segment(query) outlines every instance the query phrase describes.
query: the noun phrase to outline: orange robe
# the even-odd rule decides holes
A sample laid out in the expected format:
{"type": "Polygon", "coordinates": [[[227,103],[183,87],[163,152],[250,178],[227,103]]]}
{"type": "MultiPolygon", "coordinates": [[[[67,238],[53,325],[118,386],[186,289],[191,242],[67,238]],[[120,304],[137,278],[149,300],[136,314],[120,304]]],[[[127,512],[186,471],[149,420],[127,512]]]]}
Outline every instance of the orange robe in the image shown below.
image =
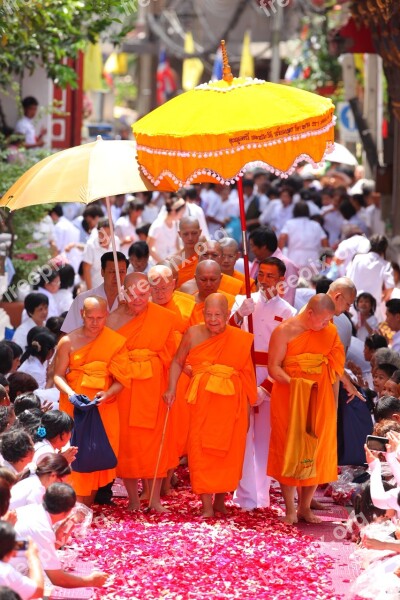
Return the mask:
{"type": "Polygon", "coordinates": [[[188,455],[191,483],[194,493],[221,493],[236,489],[241,477],[248,424],[248,403],[254,404],[257,396],[255,374],[251,358],[253,335],[235,328],[227,326],[224,332],[205,341],[192,348],[186,360],[194,370],[187,394],[190,411],[190,424],[188,442],[188,455]]]}
{"type": "MultiPolygon", "coordinates": [[[[203,313],[204,307],[204,302],[200,302],[195,305],[190,321],[191,326],[199,324],[204,322],[204,317],[203,313]]],[[[217,293],[220,293],[226,297],[228,301],[228,307],[230,311],[235,301],[235,296],[234,296],[219,289],[217,293]]]]}
{"type": "Polygon", "coordinates": [[[267,474],[284,484],[292,486],[312,486],[337,480],[337,409],[332,384],[335,380],[337,375],[342,376],[345,359],[344,350],[336,329],[332,323],[325,328],[317,332],[308,330],[289,342],[283,367],[290,377],[316,382],[318,386],[316,403],[315,434],[318,439],[318,445],[315,458],[316,470],[316,476],[308,479],[298,479],[282,476],[284,456],[292,405],[292,400],[290,396],[290,385],[274,382],[271,398],[271,433],[267,474]]]}
{"type": "Polygon", "coordinates": [[[221,281],[220,283],[219,290],[235,296],[242,293],[241,291],[243,283],[236,278],[226,274],[222,273],[221,281]]]}
{"type": "MultiPolygon", "coordinates": [[[[128,369],[128,357],[125,345],[125,338],[105,326],[100,335],[92,342],[80,348],[70,354],[69,370],[66,376],[67,382],[77,394],[83,394],[93,399],[96,393],[109,388],[114,378],[127,387],[131,385],[127,375],[128,369]]],[[[89,496],[92,491],[108,484],[116,477],[116,469],[111,469],[88,473],[81,473],[73,472],[71,476],[71,483],[79,496],[89,496]]],[[[119,447],[119,419],[118,404],[115,397],[113,402],[108,401],[99,405],[98,409],[111,446],[116,456],[118,457],[119,447]]],[[[69,401],[66,394],[61,393],[59,407],[73,418],[74,407],[69,401]]],[[[73,462],[71,466],[73,471],[73,462]]]]}
{"type": "MultiPolygon", "coordinates": [[[[144,312],[121,327],[118,332],[125,338],[130,361],[128,372],[131,379],[131,386],[120,393],[118,397],[120,420],[120,450],[117,471],[118,475],[125,478],[138,478],[153,479],[160,446],[167,407],[162,398],[162,394],[167,388],[167,371],[176,348],[174,337],[175,315],[168,310],[150,302],[144,312]]],[[[158,473],[158,477],[165,477],[170,464],[171,427],[167,427],[158,473]]]]}
{"type": "Polygon", "coordinates": [[[178,272],[178,280],[176,286],[178,288],[188,281],[194,278],[196,269],[198,262],[198,256],[199,255],[195,254],[188,259],[183,258],[182,262],[177,266],[178,272]]]}
{"type": "MultiPolygon", "coordinates": [[[[233,275],[234,278],[239,280],[242,284],[241,291],[237,293],[243,295],[246,295],[245,275],[239,271],[238,270],[234,270],[233,275]]],[[[250,291],[252,292],[256,292],[257,290],[257,286],[253,278],[250,278],[250,291]]]]}

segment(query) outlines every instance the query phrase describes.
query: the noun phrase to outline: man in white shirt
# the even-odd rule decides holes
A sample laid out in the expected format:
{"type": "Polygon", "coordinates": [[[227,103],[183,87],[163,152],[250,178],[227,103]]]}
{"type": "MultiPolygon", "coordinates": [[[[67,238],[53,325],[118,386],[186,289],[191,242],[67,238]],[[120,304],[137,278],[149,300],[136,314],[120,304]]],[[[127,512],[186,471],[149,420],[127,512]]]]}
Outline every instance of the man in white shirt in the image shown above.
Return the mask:
{"type": "Polygon", "coordinates": [[[63,208],[60,203],[49,209],[49,214],[54,224],[54,230],[55,240],[59,253],[64,252],[66,246],[70,244],[79,242],[80,238],[80,233],[77,227],[74,226],[71,221],[64,217],[63,208]]]}
{"type": "MultiPolygon", "coordinates": [[[[82,277],[85,282],[87,289],[91,289],[102,284],[102,275],[100,266],[100,262],[102,255],[112,250],[111,233],[110,225],[107,217],[99,220],[96,231],[92,233],[82,256],[82,265],[83,275],[82,277]]],[[[115,236],[115,244],[118,252],[120,245],[119,239],[115,236]]]]}
{"type": "MultiPolygon", "coordinates": [[[[102,587],[107,579],[107,574],[95,571],[88,575],[78,576],[68,573],[61,568],[61,563],[56,552],[56,535],[53,529],[55,524],[66,519],[76,503],[76,493],[70,485],[63,483],[54,483],[48,487],[44,496],[42,505],[29,505],[16,509],[17,519],[15,529],[18,540],[26,540],[30,538],[37,544],[42,567],[53,585],[68,588],[91,587],[102,587]]],[[[25,557],[12,558],[12,564],[22,571],[27,565],[25,557]]]]}
{"type": "Polygon", "coordinates": [[[24,115],[22,118],[18,120],[15,126],[15,133],[23,135],[25,148],[29,149],[31,148],[42,147],[45,143],[43,138],[47,132],[46,128],[42,128],[37,136],[34,128],[33,120],[37,113],[38,107],[38,103],[37,99],[31,96],[23,98],[22,104],[24,115]]]}
{"type": "Polygon", "coordinates": [[[128,214],[124,216],[119,217],[115,224],[115,235],[118,236],[121,246],[121,251],[128,257],[129,248],[134,242],[139,241],[139,237],[136,232],[136,228],[142,224],[142,216],[145,206],[143,202],[135,198],[128,203],[128,214]]]}
{"type": "Polygon", "coordinates": [[[259,291],[252,294],[251,299],[247,299],[243,296],[237,296],[232,310],[230,323],[239,325],[242,329],[248,331],[248,314],[252,314],[255,334],[254,339],[256,374],[258,389],[258,406],[251,410],[250,417],[250,424],[247,436],[244,462],[242,472],[242,477],[234,498],[241,507],[248,510],[270,506],[269,492],[270,478],[266,474],[270,433],[270,391],[272,384],[268,379],[268,350],[270,337],[274,329],[284,320],[296,314],[296,310],[278,295],[279,284],[283,282],[286,269],[285,265],[279,258],[271,257],[260,262],[258,275],[259,291]]]}
{"type": "Polygon", "coordinates": [[[22,600],[28,600],[36,598],[42,598],[44,590],[44,582],[42,569],[40,563],[37,545],[30,539],[26,553],[26,555],[29,577],[23,575],[8,562],[17,555],[18,545],[16,541],[16,533],[12,525],[5,521],[0,521],[0,582],[17,593],[22,600]]]}
{"type": "Polygon", "coordinates": [[[279,201],[269,203],[265,210],[260,216],[259,219],[260,224],[264,225],[268,225],[279,235],[283,227],[288,220],[293,218],[293,214],[294,204],[293,199],[294,193],[292,188],[286,187],[281,189],[279,201]]]}
{"type": "MultiPolygon", "coordinates": [[[[75,298],[63,323],[61,330],[65,333],[69,333],[83,324],[81,313],[84,301],[87,297],[94,296],[100,296],[106,300],[109,312],[114,311],[118,306],[118,295],[117,280],[113,252],[107,252],[102,255],[100,260],[101,268],[101,274],[103,278],[103,282],[96,287],[80,294],[75,298]]],[[[120,252],[117,252],[118,265],[121,283],[124,281],[129,263],[124,254],[120,252]]]]}
{"type": "Polygon", "coordinates": [[[201,207],[197,202],[198,196],[196,188],[192,187],[187,189],[185,188],[182,193],[182,196],[186,203],[185,207],[182,213],[181,217],[193,217],[197,219],[199,223],[202,234],[206,239],[210,239],[210,235],[204,211],[201,207]]]}
{"type": "Polygon", "coordinates": [[[362,235],[359,229],[353,225],[349,224],[344,226],[343,231],[347,238],[340,242],[334,254],[334,260],[339,268],[340,275],[344,275],[346,272],[349,265],[356,254],[363,254],[369,252],[370,248],[370,241],[366,236],[362,235]]]}
{"type": "Polygon", "coordinates": [[[217,200],[207,208],[206,215],[207,220],[211,237],[213,238],[218,230],[223,229],[229,222],[231,218],[239,216],[239,206],[235,199],[231,199],[229,186],[220,186],[220,193],[217,200]]]}
{"type": "Polygon", "coordinates": [[[400,353],[400,299],[394,298],[386,302],[386,321],[388,326],[394,333],[391,343],[391,348],[396,351],[400,353]]]}

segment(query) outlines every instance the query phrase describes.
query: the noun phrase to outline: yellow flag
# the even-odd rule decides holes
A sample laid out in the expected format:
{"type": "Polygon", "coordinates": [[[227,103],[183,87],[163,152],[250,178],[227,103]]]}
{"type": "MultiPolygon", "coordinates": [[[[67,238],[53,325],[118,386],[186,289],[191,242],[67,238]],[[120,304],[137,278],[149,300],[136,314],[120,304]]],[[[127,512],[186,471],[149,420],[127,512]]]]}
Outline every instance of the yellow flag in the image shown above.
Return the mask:
{"type": "MultiPolygon", "coordinates": [[[[202,61],[198,58],[187,58],[183,60],[182,81],[182,86],[185,91],[189,91],[198,85],[200,81],[204,68],[202,61]]],[[[186,53],[192,53],[195,51],[193,37],[191,32],[187,32],[185,36],[184,49],[186,53]]]]}
{"type": "Polygon", "coordinates": [[[99,42],[93,44],[89,43],[86,49],[84,56],[83,83],[83,87],[84,91],[103,91],[104,87],[102,75],[103,71],[103,66],[101,50],[101,46],[99,42]]]}
{"type": "Polygon", "coordinates": [[[117,75],[122,75],[126,74],[128,69],[127,58],[127,53],[120,53],[112,52],[107,59],[104,66],[104,72],[107,73],[117,75]]]}
{"type": "Polygon", "coordinates": [[[254,59],[251,53],[250,46],[250,34],[248,30],[244,36],[242,49],[242,53],[240,65],[240,70],[239,77],[254,77],[254,59]]]}

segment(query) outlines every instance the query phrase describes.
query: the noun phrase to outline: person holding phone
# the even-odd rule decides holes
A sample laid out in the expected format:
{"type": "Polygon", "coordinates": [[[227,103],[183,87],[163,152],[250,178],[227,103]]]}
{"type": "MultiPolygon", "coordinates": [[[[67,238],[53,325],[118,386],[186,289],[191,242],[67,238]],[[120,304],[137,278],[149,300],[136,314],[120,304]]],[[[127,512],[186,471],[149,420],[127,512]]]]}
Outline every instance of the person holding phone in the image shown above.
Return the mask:
{"type": "MultiPolygon", "coordinates": [[[[400,490],[400,464],[396,456],[396,452],[400,442],[400,435],[390,430],[386,435],[388,441],[384,455],[393,473],[396,483],[396,488],[386,491],[384,489],[381,474],[381,463],[378,457],[378,451],[369,449],[372,441],[368,440],[365,446],[366,458],[371,475],[370,484],[372,502],[377,508],[386,509],[394,509],[400,518],[400,506],[398,502],[400,490]]],[[[372,440],[375,444],[376,440],[372,440]]]]}
{"type": "Polygon", "coordinates": [[[35,598],[42,598],[44,591],[44,580],[39,558],[38,547],[31,539],[28,542],[24,541],[23,550],[20,542],[16,542],[16,533],[12,525],[4,521],[0,521],[0,584],[8,587],[20,595],[22,600],[27,600],[35,598]],[[29,576],[23,575],[9,563],[12,557],[24,550],[26,550],[25,554],[28,565],[29,576]]]}

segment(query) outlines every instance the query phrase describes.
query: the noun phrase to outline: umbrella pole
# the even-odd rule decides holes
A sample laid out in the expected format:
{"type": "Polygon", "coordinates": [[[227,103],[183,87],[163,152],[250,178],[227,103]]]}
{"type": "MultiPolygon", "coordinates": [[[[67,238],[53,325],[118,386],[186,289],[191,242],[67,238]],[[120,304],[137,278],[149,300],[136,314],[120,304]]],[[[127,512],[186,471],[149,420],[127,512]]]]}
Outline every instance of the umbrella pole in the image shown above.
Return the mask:
{"type": "Polygon", "coordinates": [[[110,230],[112,249],[113,255],[116,274],[117,285],[118,293],[118,298],[120,299],[122,298],[121,291],[122,285],[121,287],[121,282],[118,264],[117,251],[115,241],[114,231],[114,227],[112,219],[111,206],[110,199],[107,195],[106,200],[107,213],[110,226],[110,230]]]}
{"type": "MultiPolygon", "coordinates": [[[[244,259],[245,284],[246,288],[246,297],[251,298],[250,273],[249,269],[248,248],[247,233],[245,211],[244,203],[243,184],[242,177],[239,177],[238,183],[237,185],[238,189],[239,201],[240,215],[242,234],[243,257],[244,259]]],[[[253,333],[253,322],[252,315],[248,315],[248,328],[250,333],[253,333]]]]}

